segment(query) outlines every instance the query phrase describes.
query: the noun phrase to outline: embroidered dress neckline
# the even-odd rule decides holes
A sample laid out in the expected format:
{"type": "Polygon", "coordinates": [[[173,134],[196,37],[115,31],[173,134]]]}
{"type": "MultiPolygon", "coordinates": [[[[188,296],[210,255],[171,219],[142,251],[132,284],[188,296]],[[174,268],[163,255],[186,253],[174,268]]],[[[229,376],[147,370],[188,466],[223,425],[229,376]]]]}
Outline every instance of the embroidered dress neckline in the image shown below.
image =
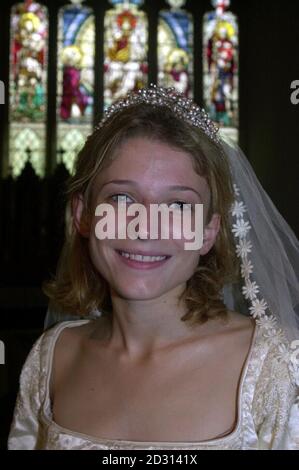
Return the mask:
{"type": "Polygon", "coordinates": [[[106,444],[115,443],[121,445],[152,446],[189,446],[214,445],[232,440],[237,436],[241,428],[242,418],[242,409],[243,393],[248,373],[249,365],[254,351],[257,346],[257,338],[260,331],[260,325],[255,324],[250,346],[240,377],[237,395],[237,421],[232,431],[222,437],[216,437],[211,439],[198,441],[152,441],[132,440],[113,438],[97,437],[93,436],[66,428],[55,422],[52,417],[51,404],[49,392],[49,388],[51,375],[54,349],[57,339],[60,333],[64,328],[75,327],[90,322],[90,319],[82,320],[66,321],[61,323],[56,330],[51,342],[47,357],[47,372],[45,378],[45,398],[42,410],[42,418],[50,427],[55,429],[60,433],[80,438],[89,442],[97,444],[106,444]]]}

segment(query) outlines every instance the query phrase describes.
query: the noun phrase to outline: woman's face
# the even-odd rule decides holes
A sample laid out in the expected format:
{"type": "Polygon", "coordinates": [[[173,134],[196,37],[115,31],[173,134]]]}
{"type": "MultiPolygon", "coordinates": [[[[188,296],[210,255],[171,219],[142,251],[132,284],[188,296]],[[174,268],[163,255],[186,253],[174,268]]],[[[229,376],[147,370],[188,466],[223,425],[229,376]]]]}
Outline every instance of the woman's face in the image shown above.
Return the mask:
{"type": "MultiPolygon", "coordinates": [[[[205,217],[208,211],[210,199],[210,192],[206,180],[194,171],[191,156],[183,151],[171,147],[165,143],[143,137],[135,137],[127,140],[119,147],[111,165],[100,171],[93,184],[92,191],[92,218],[88,233],[90,254],[93,264],[101,275],[106,279],[113,290],[123,298],[134,300],[143,300],[157,298],[168,293],[180,291],[194,272],[198,264],[200,255],[206,252],[213,243],[219,229],[219,219],[214,217],[209,230],[205,230],[204,235],[209,241],[200,249],[194,250],[184,250],[185,238],[174,239],[171,223],[169,229],[169,239],[162,239],[159,225],[158,239],[150,239],[149,231],[150,225],[150,204],[166,203],[169,208],[174,208],[178,211],[184,211],[184,203],[191,204],[194,209],[194,204],[203,204],[205,217]],[[117,206],[119,201],[125,201],[128,206],[133,203],[143,204],[147,210],[148,232],[145,233],[146,239],[98,239],[95,232],[96,226],[102,217],[94,216],[96,206],[102,203],[108,203],[114,206],[116,230],[117,234],[117,206]],[[160,261],[146,261],[128,259],[128,254],[157,255],[167,257],[160,261]],[[176,185],[176,189],[170,188],[176,185]]],[[[126,224],[137,216],[126,217],[126,224]]],[[[192,212],[193,219],[196,213],[192,212]]]]}

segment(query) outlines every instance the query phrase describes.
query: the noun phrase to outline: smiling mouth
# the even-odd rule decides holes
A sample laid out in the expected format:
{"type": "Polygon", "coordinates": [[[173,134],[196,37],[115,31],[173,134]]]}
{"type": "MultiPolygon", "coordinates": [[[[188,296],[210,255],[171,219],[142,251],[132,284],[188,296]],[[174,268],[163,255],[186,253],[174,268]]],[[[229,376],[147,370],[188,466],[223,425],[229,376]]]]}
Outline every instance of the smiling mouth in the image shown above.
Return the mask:
{"type": "Polygon", "coordinates": [[[116,250],[117,252],[121,257],[124,262],[130,266],[135,267],[151,267],[158,266],[162,264],[172,256],[166,255],[145,255],[138,253],[131,253],[124,251],[120,250],[116,250]]]}

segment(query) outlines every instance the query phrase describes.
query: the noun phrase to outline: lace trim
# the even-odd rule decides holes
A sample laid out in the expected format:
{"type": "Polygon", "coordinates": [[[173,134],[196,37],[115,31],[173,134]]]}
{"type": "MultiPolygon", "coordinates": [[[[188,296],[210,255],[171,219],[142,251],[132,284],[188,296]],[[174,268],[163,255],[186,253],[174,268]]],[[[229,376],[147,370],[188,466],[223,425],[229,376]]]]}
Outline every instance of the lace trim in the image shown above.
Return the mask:
{"type": "Polygon", "coordinates": [[[260,288],[254,279],[254,267],[249,255],[252,250],[252,244],[249,237],[249,233],[252,227],[245,216],[247,209],[240,196],[240,190],[235,183],[234,188],[235,200],[231,208],[230,212],[234,220],[232,227],[232,232],[236,240],[235,248],[237,256],[240,258],[241,269],[241,273],[244,283],[242,290],[244,297],[249,301],[251,305],[249,309],[250,314],[256,321],[260,325],[266,330],[265,334],[265,338],[273,339],[275,337],[277,344],[282,343],[283,345],[280,349],[280,360],[288,364],[288,368],[291,379],[293,383],[299,386],[299,362],[298,358],[299,350],[299,340],[291,343],[288,341],[285,333],[278,323],[277,319],[270,310],[268,305],[264,298],[257,296],[260,292],[260,288]]]}

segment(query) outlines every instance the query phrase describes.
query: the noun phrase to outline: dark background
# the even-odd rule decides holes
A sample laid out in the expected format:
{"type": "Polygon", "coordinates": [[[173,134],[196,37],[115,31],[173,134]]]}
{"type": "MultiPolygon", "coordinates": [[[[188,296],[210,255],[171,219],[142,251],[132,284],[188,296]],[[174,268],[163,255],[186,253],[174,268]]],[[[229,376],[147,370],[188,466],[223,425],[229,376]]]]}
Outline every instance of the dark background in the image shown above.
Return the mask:
{"type": "MultiPolygon", "coordinates": [[[[41,332],[47,307],[47,300],[41,290],[41,283],[53,273],[63,241],[64,183],[68,175],[64,167],[56,166],[55,131],[56,41],[57,21],[57,10],[67,2],[50,0],[41,2],[48,6],[50,22],[49,72],[48,81],[48,117],[49,127],[47,169],[47,176],[40,182],[29,165],[16,182],[2,173],[0,182],[0,338],[6,345],[6,366],[0,366],[0,447],[5,448],[17,388],[20,369],[33,342],[41,332]]],[[[290,103],[290,85],[293,80],[299,80],[299,2],[294,0],[285,1],[257,0],[246,1],[232,0],[230,9],[239,16],[240,38],[240,145],[251,162],[262,184],[282,214],[298,236],[299,232],[298,207],[298,169],[299,107],[290,103]]],[[[203,14],[212,9],[208,0],[187,1],[185,8],[193,13],[195,41],[194,49],[195,101],[202,105],[201,27],[203,14]]],[[[8,94],[9,53],[9,16],[13,1],[1,1],[0,22],[0,78],[6,85],[6,94],[8,94]]],[[[149,61],[150,67],[149,82],[156,82],[157,63],[155,54],[156,44],[157,15],[159,10],[166,6],[162,0],[145,1],[144,9],[149,16],[149,61]]],[[[8,104],[0,107],[0,162],[3,169],[8,145],[8,104]]],[[[102,106],[102,65],[96,69],[96,121],[100,118],[102,106]]],[[[102,24],[105,10],[110,8],[108,1],[96,0],[84,2],[94,7],[98,25],[102,24]]],[[[96,64],[103,64],[103,51],[98,46],[96,56],[96,64]]],[[[102,44],[103,28],[99,27],[96,34],[97,44],[102,44]]]]}

